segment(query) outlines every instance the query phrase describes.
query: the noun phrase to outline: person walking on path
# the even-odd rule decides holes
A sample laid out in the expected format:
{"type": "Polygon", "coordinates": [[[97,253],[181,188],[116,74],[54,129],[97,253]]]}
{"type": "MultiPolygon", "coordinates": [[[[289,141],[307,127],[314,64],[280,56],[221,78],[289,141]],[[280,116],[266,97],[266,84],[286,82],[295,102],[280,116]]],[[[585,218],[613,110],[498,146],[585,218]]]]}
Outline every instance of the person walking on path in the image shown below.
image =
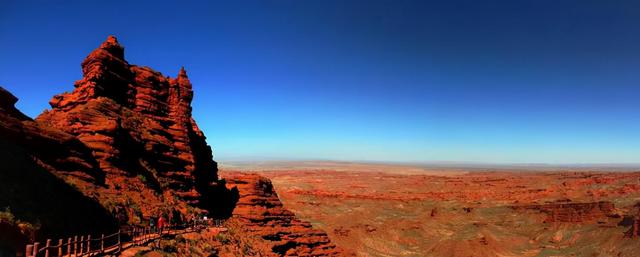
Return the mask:
{"type": "Polygon", "coordinates": [[[165,221],[162,215],[158,218],[158,225],[159,233],[162,234],[163,229],[165,225],[165,221]]]}
{"type": "Polygon", "coordinates": [[[155,221],[155,217],[150,217],[150,225],[151,231],[153,234],[156,230],[156,226],[154,225],[156,225],[155,221]]]}

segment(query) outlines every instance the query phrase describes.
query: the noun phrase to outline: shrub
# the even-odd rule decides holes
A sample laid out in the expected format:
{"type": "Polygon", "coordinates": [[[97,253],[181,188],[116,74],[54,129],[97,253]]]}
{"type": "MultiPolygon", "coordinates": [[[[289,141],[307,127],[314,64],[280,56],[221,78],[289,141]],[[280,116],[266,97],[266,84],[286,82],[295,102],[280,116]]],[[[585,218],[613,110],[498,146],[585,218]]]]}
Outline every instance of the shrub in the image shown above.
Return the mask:
{"type": "Polygon", "coordinates": [[[230,243],[230,240],[227,235],[222,233],[218,233],[215,237],[216,241],[218,241],[222,243],[222,244],[226,244],[230,243]]]}

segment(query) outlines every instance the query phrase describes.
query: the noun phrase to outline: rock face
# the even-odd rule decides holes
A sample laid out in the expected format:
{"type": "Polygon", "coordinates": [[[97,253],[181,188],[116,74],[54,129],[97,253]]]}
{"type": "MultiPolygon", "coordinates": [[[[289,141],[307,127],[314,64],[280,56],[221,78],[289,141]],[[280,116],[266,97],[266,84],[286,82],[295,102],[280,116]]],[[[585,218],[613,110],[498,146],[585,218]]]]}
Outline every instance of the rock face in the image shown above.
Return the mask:
{"type": "Polygon", "coordinates": [[[97,163],[91,154],[90,149],[72,135],[51,127],[45,126],[31,119],[15,108],[14,105],[18,99],[0,86],[0,138],[17,145],[26,148],[41,165],[51,171],[75,176],[91,182],[95,182],[99,184],[104,182],[104,175],[99,172],[97,163]]]}
{"type": "Polygon", "coordinates": [[[313,229],[310,223],[297,219],[293,213],[284,208],[277,195],[270,180],[256,174],[231,173],[224,175],[229,185],[236,186],[240,193],[240,198],[233,212],[233,216],[245,221],[245,227],[261,237],[274,243],[272,251],[282,256],[344,256],[344,252],[333,244],[325,232],[313,229]]]}
{"type": "MultiPolygon", "coordinates": [[[[620,223],[625,223],[624,221],[628,219],[629,221],[630,219],[630,228],[625,232],[625,236],[628,237],[632,238],[636,238],[640,237],[640,202],[637,202],[634,207],[637,208],[637,212],[633,215],[626,216],[624,220],[620,223]]],[[[623,224],[618,224],[621,225],[625,225],[623,224]]]]}
{"type": "Polygon", "coordinates": [[[65,132],[76,137],[90,149],[101,170],[105,173],[107,184],[113,184],[117,176],[142,176],[147,183],[160,192],[169,189],[181,199],[193,204],[202,203],[202,198],[218,180],[217,173],[217,164],[213,161],[211,148],[206,144],[204,134],[200,131],[191,115],[192,87],[185,70],[181,69],[176,78],[165,77],[160,73],[149,68],[129,64],[124,57],[124,49],[112,35],[101,46],[90,53],[82,63],[83,78],[76,82],[74,92],[57,95],[50,101],[51,109],[41,114],[36,120],[41,123],[65,132]]]}
{"type": "Polygon", "coordinates": [[[640,236],[640,218],[635,218],[634,216],[631,226],[627,232],[625,232],[625,236],[632,238],[638,238],[636,237],[640,236]]]}
{"type": "Polygon", "coordinates": [[[67,183],[63,179],[67,178],[78,179],[91,184],[101,184],[104,178],[98,168],[98,164],[87,147],[73,136],[57,129],[45,126],[29,118],[14,107],[17,98],[0,86],[0,164],[0,212],[4,212],[0,216],[0,256],[12,256],[17,251],[23,251],[26,243],[32,240],[42,240],[54,236],[68,236],[78,233],[113,231],[117,229],[116,222],[105,208],[92,198],[88,197],[67,183]]]}
{"type": "Polygon", "coordinates": [[[528,209],[537,210],[545,213],[548,215],[544,222],[577,222],[577,223],[595,220],[605,218],[614,214],[615,208],[614,204],[610,202],[602,201],[601,202],[581,203],[558,203],[538,205],[532,205],[512,207],[515,209],[528,209]]]}

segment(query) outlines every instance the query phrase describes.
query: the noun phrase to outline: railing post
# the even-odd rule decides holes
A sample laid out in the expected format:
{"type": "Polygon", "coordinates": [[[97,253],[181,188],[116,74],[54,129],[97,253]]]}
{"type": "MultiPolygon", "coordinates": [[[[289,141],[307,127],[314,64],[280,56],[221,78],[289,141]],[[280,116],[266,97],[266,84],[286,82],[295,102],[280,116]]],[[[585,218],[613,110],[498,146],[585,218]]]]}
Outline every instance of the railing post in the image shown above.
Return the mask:
{"type": "Polygon", "coordinates": [[[91,235],[88,235],[87,238],[87,248],[86,252],[89,253],[91,252],[91,235]]]}
{"type": "Polygon", "coordinates": [[[121,231],[119,228],[118,233],[118,250],[120,253],[122,249],[121,238],[121,231]]]}
{"type": "Polygon", "coordinates": [[[59,239],[58,244],[58,257],[61,257],[62,255],[63,239],[59,239]]]}
{"type": "Polygon", "coordinates": [[[50,249],[49,249],[51,245],[51,239],[47,239],[45,247],[45,257],[50,257],[50,249]]]}
{"type": "Polygon", "coordinates": [[[78,252],[78,237],[76,236],[74,236],[74,241],[73,250],[74,256],[77,256],[78,252]]]}
{"type": "Polygon", "coordinates": [[[34,245],[30,244],[26,246],[25,253],[25,257],[31,257],[33,252],[34,245]]]}
{"type": "Polygon", "coordinates": [[[102,234],[101,237],[101,252],[104,252],[104,234],[102,234]]]}
{"type": "Polygon", "coordinates": [[[84,236],[81,236],[80,239],[80,243],[79,254],[82,255],[84,250],[84,236]]]}
{"type": "Polygon", "coordinates": [[[71,249],[72,241],[71,237],[68,238],[67,247],[67,252],[66,252],[68,256],[71,256],[71,249]]]}
{"type": "Polygon", "coordinates": [[[33,257],[37,256],[37,255],[39,248],[39,243],[37,242],[35,242],[33,246],[33,251],[31,256],[35,256],[33,257]]]}

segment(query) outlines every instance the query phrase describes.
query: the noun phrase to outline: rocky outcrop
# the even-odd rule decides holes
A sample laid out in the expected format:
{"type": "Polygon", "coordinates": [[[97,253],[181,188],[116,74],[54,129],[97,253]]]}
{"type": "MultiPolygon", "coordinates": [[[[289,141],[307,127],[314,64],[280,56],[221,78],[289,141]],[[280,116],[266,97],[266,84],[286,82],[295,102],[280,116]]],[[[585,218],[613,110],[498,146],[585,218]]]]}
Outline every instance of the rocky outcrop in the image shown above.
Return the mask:
{"type": "Polygon", "coordinates": [[[273,242],[272,251],[282,256],[341,256],[345,253],[334,245],[324,231],[313,229],[310,223],[297,219],[293,213],[284,208],[277,195],[270,180],[256,174],[230,173],[224,175],[229,185],[237,187],[240,193],[240,198],[233,213],[233,217],[243,220],[247,229],[259,235],[264,239],[273,242]]]}
{"type": "Polygon", "coordinates": [[[205,141],[205,137],[196,124],[191,113],[191,103],[193,96],[192,86],[183,67],[175,78],[167,77],[150,68],[128,64],[124,57],[124,50],[115,37],[110,36],[101,46],[90,53],[82,63],[83,78],[76,82],[73,92],[57,95],[50,101],[51,109],[36,117],[38,122],[63,131],[74,136],[90,149],[100,168],[105,173],[107,185],[115,185],[120,176],[140,177],[150,186],[160,193],[167,191],[173,192],[181,199],[192,204],[205,204],[202,196],[209,193],[212,187],[218,187],[217,164],[213,161],[211,149],[205,141]]]}
{"type": "Polygon", "coordinates": [[[0,234],[0,256],[13,256],[17,251],[22,250],[21,248],[29,242],[34,240],[33,232],[21,224],[17,224],[0,219],[0,231],[3,231],[0,234]]]}
{"type": "Polygon", "coordinates": [[[25,242],[32,240],[41,240],[53,236],[68,236],[78,233],[112,231],[116,230],[116,223],[107,210],[96,201],[80,192],[74,187],[65,182],[65,179],[81,180],[87,183],[100,185],[103,181],[96,162],[88,148],[73,136],[57,129],[45,126],[29,118],[14,107],[18,99],[0,86],[0,164],[0,226],[0,255],[7,250],[13,253],[24,250],[25,242]]]}
{"type": "Polygon", "coordinates": [[[633,219],[633,222],[630,228],[625,234],[625,236],[632,238],[636,238],[640,236],[640,218],[637,218],[633,219]]]}
{"type": "MultiPolygon", "coordinates": [[[[0,209],[9,206],[20,212],[38,213],[40,206],[51,207],[29,197],[36,188],[46,192],[38,175],[56,176],[59,181],[47,176],[46,182],[51,181],[73,196],[65,197],[62,193],[56,204],[78,214],[84,213],[62,203],[69,199],[91,200],[98,214],[86,217],[105,225],[92,227],[103,228],[114,223],[104,221],[103,216],[116,217],[121,224],[143,225],[152,216],[171,216],[177,220],[183,215],[209,211],[210,218],[230,216],[238,191],[228,190],[217,176],[217,164],[213,161],[211,149],[191,115],[191,104],[193,93],[186,71],[182,68],[175,78],[166,77],[150,68],[131,65],[124,59],[124,49],[113,36],[108,39],[88,55],[82,63],[83,78],[75,83],[75,91],[55,96],[50,102],[51,108],[34,120],[14,108],[17,98],[0,87],[0,142],[3,147],[3,157],[12,156],[12,151],[25,151],[29,159],[0,174],[0,188],[6,191],[0,199],[0,209]],[[25,166],[34,169],[33,183],[19,182],[25,179],[25,166]],[[5,184],[15,180],[15,185],[23,185],[18,189],[5,184]],[[45,167],[49,172],[37,173],[45,167]],[[39,202],[31,207],[30,202],[39,202]]],[[[46,219],[51,225],[42,226],[41,232],[62,230],[46,228],[57,224],[54,219],[46,219]]],[[[61,224],[68,224],[67,218],[60,218],[61,224]]],[[[77,220],[83,220],[72,215],[66,215],[77,220]]],[[[100,232],[114,231],[111,227],[100,232]]]]}
{"type": "Polygon", "coordinates": [[[615,214],[615,207],[613,203],[605,201],[599,201],[601,202],[581,203],[554,203],[538,205],[532,205],[514,206],[511,208],[518,210],[526,209],[539,211],[547,214],[546,222],[573,222],[578,223],[592,221],[606,218],[615,214]]]}
{"type": "Polygon", "coordinates": [[[41,165],[50,171],[54,171],[58,174],[72,175],[90,182],[100,184],[104,182],[104,175],[99,172],[97,163],[91,154],[91,150],[73,136],[58,129],[43,125],[33,120],[18,110],[14,106],[18,99],[0,86],[0,138],[24,148],[29,151],[32,155],[41,165]]]}
{"type": "Polygon", "coordinates": [[[640,237],[640,201],[633,206],[636,210],[637,209],[635,214],[631,215],[628,215],[624,217],[623,221],[620,222],[619,225],[629,225],[629,229],[625,232],[625,236],[631,238],[636,238],[640,237]]]}
{"type": "MultiPolygon", "coordinates": [[[[18,100],[19,99],[5,89],[0,86],[0,115],[7,117],[11,117],[17,120],[29,120],[29,118],[21,112],[14,107],[18,100]]],[[[6,122],[5,119],[3,119],[3,122],[6,122]]]]}

